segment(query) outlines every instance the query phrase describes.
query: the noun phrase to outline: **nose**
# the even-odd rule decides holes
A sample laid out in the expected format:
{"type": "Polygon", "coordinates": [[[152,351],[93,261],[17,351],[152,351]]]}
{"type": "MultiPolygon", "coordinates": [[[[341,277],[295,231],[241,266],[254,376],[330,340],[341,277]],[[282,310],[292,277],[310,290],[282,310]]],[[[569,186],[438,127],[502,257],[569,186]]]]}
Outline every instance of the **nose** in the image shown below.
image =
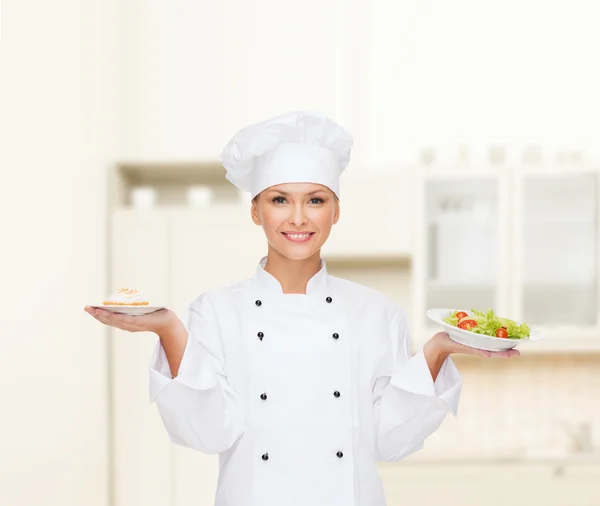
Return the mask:
{"type": "Polygon", "coordinates": [[[305,224],[307,220],[305,211],[304,207],[302,203],[298,203],[294,206],[293,206],[291,215],[289,218],[289,223],[297,227],[300,227],[305,224]]]}

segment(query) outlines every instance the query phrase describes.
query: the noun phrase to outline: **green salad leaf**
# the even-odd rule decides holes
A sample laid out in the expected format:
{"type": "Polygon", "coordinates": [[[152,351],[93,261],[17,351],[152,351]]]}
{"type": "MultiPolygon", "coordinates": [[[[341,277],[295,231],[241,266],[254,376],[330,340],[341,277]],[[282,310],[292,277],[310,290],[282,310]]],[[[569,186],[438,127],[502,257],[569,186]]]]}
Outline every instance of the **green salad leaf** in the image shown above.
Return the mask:
{"type": "MultiPolygon", "coordinates": [[[[518,323],[510,319],[497,316],[490,307],[486,312],[480,311],[473,309],[468,313],[468,319],[474,320],[477,325],[468,329],[472,332],[489,336],[496,337],[496,331],[504,326],[510,339],[528,339],[530,335],[530,327],[525,323],[518,323]]],[[[453,311],[448,317],[441,319],[445,322],[453,326],[458,326],[459,320],[457,316],[458,311],[453,311]]]]}

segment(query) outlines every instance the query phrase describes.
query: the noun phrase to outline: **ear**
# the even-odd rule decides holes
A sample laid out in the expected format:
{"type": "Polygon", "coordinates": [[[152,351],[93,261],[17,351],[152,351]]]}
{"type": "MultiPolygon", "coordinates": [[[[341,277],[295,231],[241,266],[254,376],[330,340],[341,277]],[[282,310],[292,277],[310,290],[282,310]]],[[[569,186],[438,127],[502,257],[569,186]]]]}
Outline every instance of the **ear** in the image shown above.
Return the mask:
{"type": "Polygon", "coordinates": [[[255,224],[260,226],[262,225],[258,213],[258,205],[257,201],[253,200],[251,206],[251,216],[252,220],[255,224]]]}
{"type": "Polygon", "coordinates": [[[340,207],[339,200],[337,199],[335,199],[335,208],[333,220],[333,224],[335,224],[338,222],[340,213],[340,207]]]}

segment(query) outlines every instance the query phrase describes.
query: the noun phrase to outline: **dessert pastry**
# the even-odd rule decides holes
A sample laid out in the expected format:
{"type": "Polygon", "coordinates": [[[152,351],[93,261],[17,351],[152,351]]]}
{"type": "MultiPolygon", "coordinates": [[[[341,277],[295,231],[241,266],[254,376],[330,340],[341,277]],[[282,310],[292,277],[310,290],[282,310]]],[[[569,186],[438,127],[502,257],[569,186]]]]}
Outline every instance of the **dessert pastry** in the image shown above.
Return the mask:
{"type": "Polygon", "coordinates": [[[149,301],[144,300],[142,294],[139,290],[128,288],[118,288],[117,291],[111,294],[106,301],[102,301],[104,305],[118,305],[137,306],[148,305],[149,301]]]}

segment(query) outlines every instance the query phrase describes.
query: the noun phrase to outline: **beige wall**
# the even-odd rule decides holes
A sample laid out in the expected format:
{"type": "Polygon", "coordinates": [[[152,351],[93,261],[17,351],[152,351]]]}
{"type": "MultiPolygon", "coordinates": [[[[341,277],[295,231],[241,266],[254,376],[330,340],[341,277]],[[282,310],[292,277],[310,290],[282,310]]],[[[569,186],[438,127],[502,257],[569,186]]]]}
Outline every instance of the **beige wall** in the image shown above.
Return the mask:
{"type": "Polygon", "coordinates": [[[108,163],[116,158],[123,135],[119,113],[120,47],[118,0],[61,0],[51,1],[2,1],[2,38],[0,44],[0,219],[2,230],[0,257],[0,335],[2,346],[0,357],[0,389],[3,398],[0,419],[0,504],[8,506],[50,505],[73,506],[106,506],[108,499],[108,422],[106,350],[105,330],[99,325],[91,325],[82,307],[106,291],[106,188],[105,173],[108,163]]]}

